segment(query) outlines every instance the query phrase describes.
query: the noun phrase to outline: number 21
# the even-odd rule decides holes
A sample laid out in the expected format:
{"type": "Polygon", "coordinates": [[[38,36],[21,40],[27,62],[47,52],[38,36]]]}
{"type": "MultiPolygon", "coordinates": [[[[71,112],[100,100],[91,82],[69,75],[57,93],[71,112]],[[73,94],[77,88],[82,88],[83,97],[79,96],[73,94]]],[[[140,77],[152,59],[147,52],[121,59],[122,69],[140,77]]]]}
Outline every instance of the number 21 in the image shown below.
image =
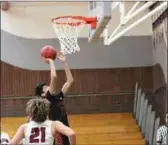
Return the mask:
{"type": "Polygon", "coordinates": [[[41,143],[44,143],[45,141],[45,129],[47,128],[44,127],[40,127],[42,128],[32,128],[31,133],[30,139],[30,143],[39,143],[39,142],[41,138],[41,143]],[[40,139],[36,138],[40,136],[40,139]]]}

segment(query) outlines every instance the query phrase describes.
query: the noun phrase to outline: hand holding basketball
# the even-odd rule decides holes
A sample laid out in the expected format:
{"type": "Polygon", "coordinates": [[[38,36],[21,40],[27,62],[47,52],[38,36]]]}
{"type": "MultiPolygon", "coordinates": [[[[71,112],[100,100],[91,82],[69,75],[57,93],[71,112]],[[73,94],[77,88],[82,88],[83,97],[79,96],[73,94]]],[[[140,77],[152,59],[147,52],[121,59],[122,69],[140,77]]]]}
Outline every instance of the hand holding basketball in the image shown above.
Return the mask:
{"type": "Polygon", "coordinates": [[[65,55],[61,52],[59,52],[58,54],[57,52],[57,57],[61,62],[65,62],[66,60],[66,59],[65,55]]]}
{"type": "Polygon", "coordinates": [[[48,58],[42,57],[42,60],[46,63],[50,63],[50,61],[54,61],[50,58],[48,58]]]}

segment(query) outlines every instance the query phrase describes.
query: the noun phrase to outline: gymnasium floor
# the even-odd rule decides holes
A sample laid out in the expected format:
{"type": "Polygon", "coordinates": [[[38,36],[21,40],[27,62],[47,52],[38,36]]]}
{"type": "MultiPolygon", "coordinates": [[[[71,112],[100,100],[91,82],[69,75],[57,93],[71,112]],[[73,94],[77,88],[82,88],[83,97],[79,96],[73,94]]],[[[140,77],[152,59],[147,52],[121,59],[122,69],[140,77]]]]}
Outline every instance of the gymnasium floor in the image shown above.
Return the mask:
{"type": "MultiPolygon", "coordinates": [[[[86,145],[96,145],[100,144],[109,145],[145,145],[145,142],[139,130],[135,120],[133,118],[131,113],[115,113],[111,114],[101,114],[71,115],[69,117],[70,124],[72,128],[76,131],[77,139],[77,145],[83,144],[86,145]]],[[[18,117],[7,117],[1,119],[2,126],[2,130],[8,132],[11,137],[12,137],[15,132],[20,124],[22,124],[26,122],[26,118],[18,117]]]]}

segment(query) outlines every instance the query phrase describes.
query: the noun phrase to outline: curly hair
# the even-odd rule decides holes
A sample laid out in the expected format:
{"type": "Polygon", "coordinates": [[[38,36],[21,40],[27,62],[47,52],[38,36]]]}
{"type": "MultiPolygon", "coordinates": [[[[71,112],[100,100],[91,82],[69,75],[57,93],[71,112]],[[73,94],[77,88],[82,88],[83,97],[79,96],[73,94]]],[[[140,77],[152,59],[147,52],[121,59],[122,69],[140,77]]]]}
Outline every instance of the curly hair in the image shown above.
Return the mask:
{"type": "Polygon", "coordinates": [[[38,123],[41,123],[45,121],[48,117],[50,106],[50,104],[48,100],[46,99],[38,98],[34,98],[36,99],[32,99],[27,102],[27,106],[26,109],[27,115],[31,117],[32,120],[38,123]]]}

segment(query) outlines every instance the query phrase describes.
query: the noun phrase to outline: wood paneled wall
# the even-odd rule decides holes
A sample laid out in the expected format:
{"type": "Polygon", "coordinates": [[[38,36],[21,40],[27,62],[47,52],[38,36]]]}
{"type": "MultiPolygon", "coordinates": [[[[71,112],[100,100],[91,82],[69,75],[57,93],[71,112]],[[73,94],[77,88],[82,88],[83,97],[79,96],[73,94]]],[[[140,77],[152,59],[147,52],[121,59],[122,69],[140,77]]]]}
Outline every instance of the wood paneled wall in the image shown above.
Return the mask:
{"type": "Polygon", "coordinates": [[[154,85],[153,90],[153,94],[151,100],[151,102],[153,106],[153,108],[156,112],[158,117],[161,117],[161,123],[164,124],[165,120],[165,114],[168,110],[168,104],[167,87],[167,83],[166,85],[164,74],[162,69],[160,65],[161,64],[156,64],[153,68],[153,83],[154,85]]]}
{"type": "MultiPolygon", "coordinates": [[[[74,76],[75,81],[71,89],[69,94],[89,94],[110,93],[114,93],[116,92],[115,87],[119,87],[121,92],[132,92],[136,81],[140,82],[142,88],[147,89],[151,89],[152,87],[152,67],[134,67],[132,68],[126,68],[92,69],[84,69],[72,70],[73,78],[74,76]]],[[[34,95],[34,88],[38,83],[43,82],[49,82],[50,76],[49,72],[47,71],[33,71],[21,69],[10,65],[5,63],[1,61],[1,96],[7,97],[8,96],[30,96],[34,95]]],[[[58,75],[57,84],[57,91],[59,91],[66,80],[65,75],[63,70],[59,70],[61,71],[57,71],[58,75]]]]}
{"type": "MultiPolygon", "coordinates": [[[[91,113],[126,112],[131,112],[133,107],[134,90],[134,86],[137,80],[143,89],[147,91],[151,91],[153,87],[152,76],[153,67],[135,67],[131,68],[120,68],[98,69],[88,69],[72,70],[75,81],[69,93],[65,99],[65,104],[69,113],[72,114],[91,113]]],[[[21,69],[10,65],[1,61],[1,116],[24,116],[26,103],[34,94],[34,88],[38,82],[49,82],[50,76],[48,71],[33,71],[21,69]],[[18,98],[12,98],[16,96],[18,98]]],[[[58,75],[57,86],[57,91],[59,91],[66,80],[65,75],[63,70],[59,70],[61,71],[57,71],[58,75]]]]}
{"type": "MultiPolygon", "coordinates": [[[[89,95],[75,96],[67,97],[64,99],[64,103],[66,107],[68,114],[81,114],[100,113],[115,113],[128,112],[132,112],[133,104],[133,94],[98,94],[91,94],[89,95]]],[[[1,100],[1,116],[24,116],[26,115],[25,108],[26,110],[26,105],[27,101],[31,98],[19,99],[5,99],[1,100]]]]}

